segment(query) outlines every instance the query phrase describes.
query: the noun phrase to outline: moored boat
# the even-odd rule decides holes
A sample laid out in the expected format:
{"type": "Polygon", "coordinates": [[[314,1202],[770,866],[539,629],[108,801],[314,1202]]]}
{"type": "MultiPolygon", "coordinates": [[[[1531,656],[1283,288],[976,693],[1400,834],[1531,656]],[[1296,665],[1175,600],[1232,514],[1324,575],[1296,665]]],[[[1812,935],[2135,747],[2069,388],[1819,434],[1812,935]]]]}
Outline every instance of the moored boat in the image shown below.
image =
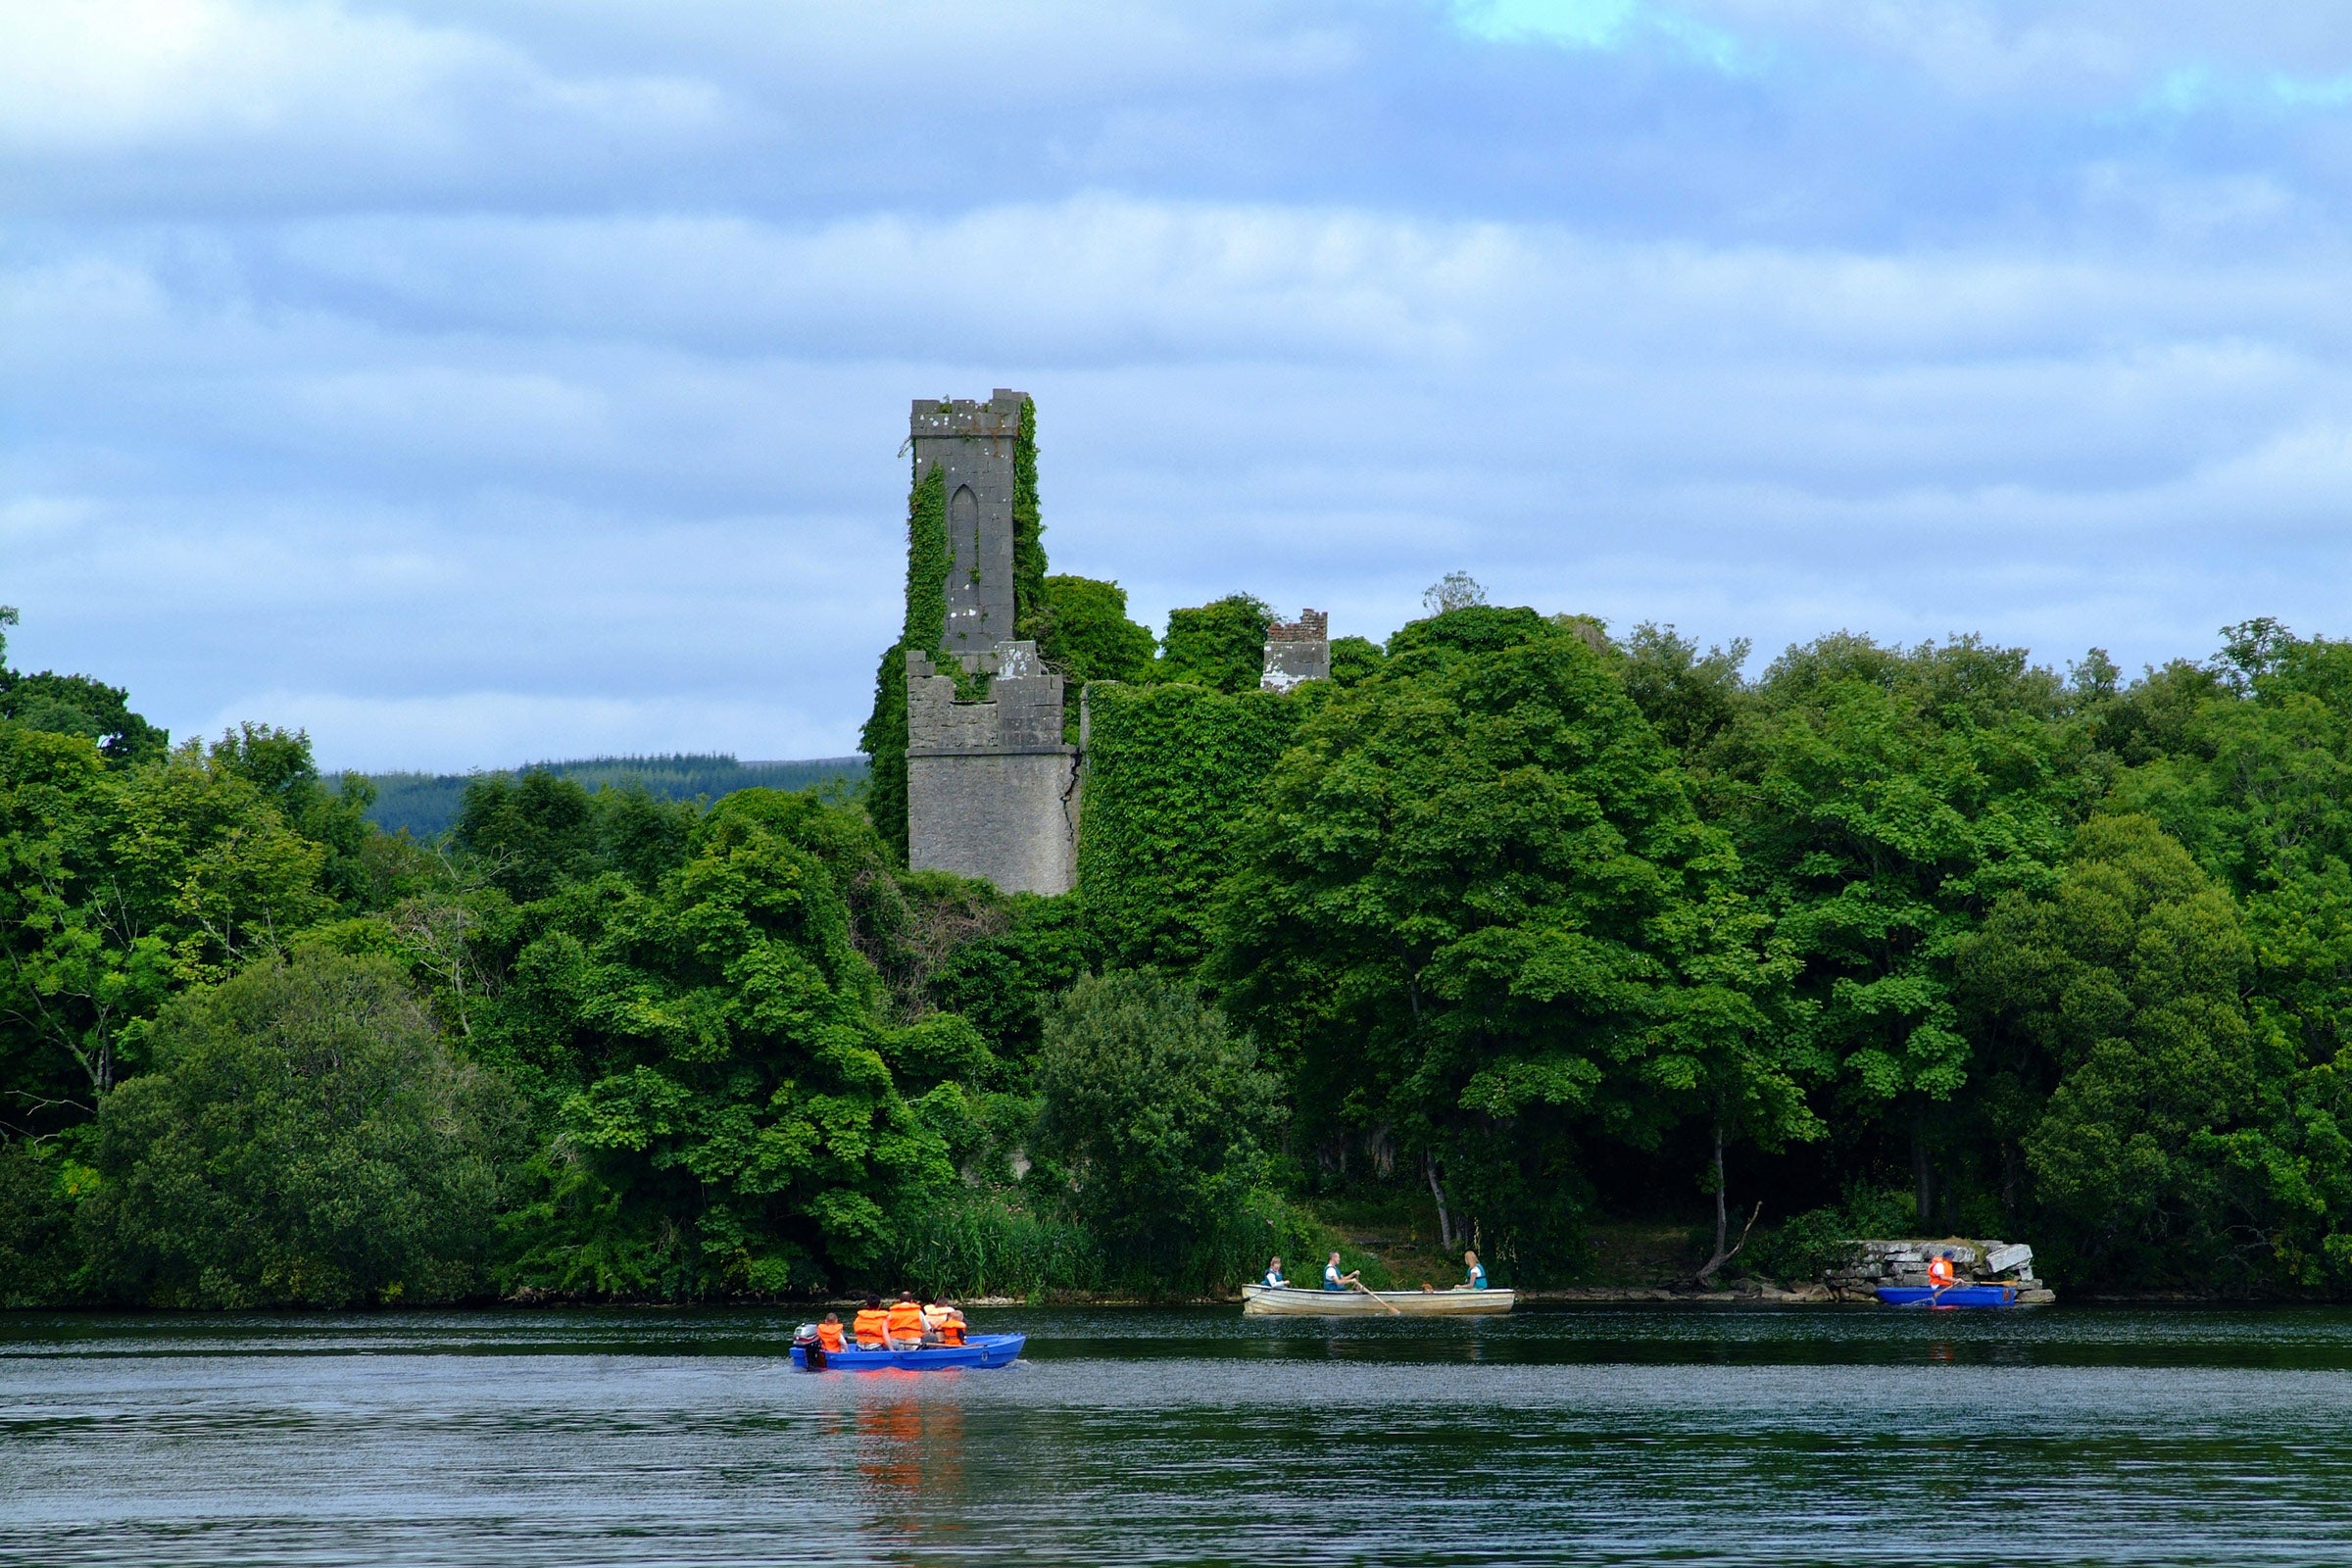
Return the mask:
{"type": "Polygon", "coordinates": [[[1263,1284],[1243,1286],[1245,1315],[1387,1316],[1461,1316],[1508,1313],[1515,1303],[1515,1292],[1505,1289],[1424,1291],[1338,1291],[1263,1284]]]}
{"type": "Polygon", "coordinates": [[[1889,1286],[1877,1288],[1875,1295],[1882,1303],[1901,1307],[1927,1306],[1932,1309],[2007,1307],[2019,1304],[2019,1288],[2005,1283],[1952,1285],[1939,1291],[1930,1287],[1889,1286]]]}
{"type": "MultiPolygon", "coordinates": [[[[822,1353],[822,1367],[828,1370],[926,1370],[969,1367],[988,1368],[1004,1366],[1017,1359],[1026,1342],[1023,1334],[972,1335],[963,1345],[927,1347],[917,1349],[872,1349],[854,1348],[822,1353]]],[[[809,1348],[796,1342],[790,1352],[796,1367],[808,1368],[809,1348]]]]}

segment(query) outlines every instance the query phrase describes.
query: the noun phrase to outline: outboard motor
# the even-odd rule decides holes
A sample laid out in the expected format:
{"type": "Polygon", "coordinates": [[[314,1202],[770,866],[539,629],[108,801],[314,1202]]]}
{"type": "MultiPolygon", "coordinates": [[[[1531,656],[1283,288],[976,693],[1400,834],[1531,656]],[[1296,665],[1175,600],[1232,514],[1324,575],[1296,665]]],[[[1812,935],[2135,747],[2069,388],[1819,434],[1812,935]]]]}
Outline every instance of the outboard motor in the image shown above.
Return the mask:
{"type": "Polygon", "coordinates": [[[793,1343],[796,1348],[800,1348],[804,1353],[806,1367],[809,1369],[820,1369],[826,1366],[826,1353],[819,1341],[818,1330],[814,1324],[802,1324],[796,1332],[793,1343]]]}

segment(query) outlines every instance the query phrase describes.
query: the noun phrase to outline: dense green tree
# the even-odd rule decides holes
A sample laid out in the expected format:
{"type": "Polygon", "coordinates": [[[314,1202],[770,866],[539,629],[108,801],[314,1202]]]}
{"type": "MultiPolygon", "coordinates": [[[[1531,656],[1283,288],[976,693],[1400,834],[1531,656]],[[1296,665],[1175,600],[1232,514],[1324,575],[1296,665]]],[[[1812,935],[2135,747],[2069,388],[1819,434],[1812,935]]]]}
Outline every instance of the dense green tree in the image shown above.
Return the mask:
{"type": "Polygon", "coordinates": [[[858,947],[851,903],[826,860],[828,836],[858,838],[881,854],[870,830],[844,811],[805,798],[749,790],[729,797],[697,825],[690,858],[647,893],[613,872],[569,886],[522,910],[521,942],[491,1019],[476,1038],[555,1102],[558,1132],[541,1196],[514,1222],[522,1256],[513,1278],[549,1289],[674,1296],[811,1288],[872,1266],[886,1251],[893,1213],[952,1180],[951,1144],[964,1111],[962,1084],[987,1082],[995,1068],[984,1044],[966,1022],[947,1013],[898,1028],[884,1021],[885,986],[858,947]]]}
{"type": "MultiPolygon", "coordinates": [[[[6,636],[0,631],[0,718],[31,729],[80,736],[95,742],[108,760],[122,764],[158,760],[169,748],[169,734],[128,709],[127,691],[81,674],[62,675],[49,671],[29,673],[13,670],[6,662],[6,636]]],[[[0,607],[0,629],[19,623],[15,608],[0,607]]]]}
{"type": "Polygon", "coordinates": [[[1143,1278],[1189,1280],[1234,1263],[1215,1243],[1236,1229],[1268,1174],[1263,1141],[1280,1120],[1281,1082],[1258,1066],[1255,1047],[1189,985],[1145,972],[1123,971],[1080,981],[1048,1017],[1034,1081],[1041,1104],[1034,1146],[1038,1155],[1066,1176],[1068,1202],[1126,1271],[1143,1278]]]}
{"type": "MultiPolygon", "coordinates": [[[[2252,953],[2244,984],[2254,1039],[2264,1052],[2260,1112],[2197,1149],[2208,1180],[2193,1217],[2200,1225],[2229,1227],[2222,1276],[2280,1286],[2339,1288],[2352,1277],[2352,1144],[2341,1063],[2352,1024],[2352,816],[2342,804],[2352,783],[2352,643],[2295,636],[2273,619],[2256,619],[2224,629],[2222,651],[2201,665],[2178,660],[2118,690],[2113,680],[2086,712],[2105,755],[2126,765],[2113,777],[2113,805],[2149,812],[2236,899],[2252,953]]],[[[2148,1259],[2131,1250],[2097,1266],[2116,1276],[2148,1259]]]]}
{"type": "Polygon", "coordinates": [[[1716,646],[1701,654],[1695,642],[1682,636],[1674,626],[1644,621],[1619,647],[1624,659],[1622,677],[1627,693],[1667,744],[1686,754],[1695,752],[1731,723],[1738,712],[1744,690],[1740,672],[1751,649],[1747,639],[1735,639],[1728,647],[1716,646]]]}
{"type": "Polygon", "coordinates": [[[74,1281],[81,1254],[73,1236],[76,1200],[84,1186],[95,1185],[95,1172],[63,1155],[62,1145],[37,1146],[27,1139],[0,1140],[0,1309],[52,1307],[74,1298],[74,1281]]]}
{"type": "Polygon", "coordinates": [[[322,880],[327,851],[288,826],[269,797],[230,763],[191,742],[155,762],[108,768],[89,740],[0,724],[0,1020],[5,1022],[7,1087],[24,1126],[42,1130],[79,1119],[139,1060],[143,1033],[160,1005],[180,989],[224,978],[332,911],[322,880]]]}
{"type": "Polygon", "coordinates": [[[1003,929],[965,937],[951,946],[926,981],[926,997],[938,1008],[963,1015],[979,1032],[994,1053],[1009,1064],[1026,1063],[1041,1044],[1048,1007],[1085,975],[1105,966],[1105,954],[1098,931],[1077,899],[1019,895],[1009,901],[1003,929]]]}
{"type": "Polygon", "coordinates": [[[455,1059],[390,961],[314,951],[256,963],[232,979],[174,1001],[152,1031],[153,1068],[103,1101],[90,1147],[101,1182],[80,1207],[89,1289],[102,1299],[169,1306],[342,1305],[461,1298],[486,1288],[502,1114],[497,1086],[455,1059]]]}
{"type": "Polygon", "coordinates": [[[248,781],[274,808],[285,827],[326,851],[321,867],[322,888],[350,910],[366,906],[374,891],[368,841],[377,835],[366,816],[374,789],[364,775],[348,771],[328,790],[318,771],[307,733],[247,721],[226,732],[208,748],[208,760],[217,769],[248,781]]]}
{"type": "Polygon", "coordinates": [[[1394,639],[1384,676],[1323,703],[1272,773],[1263,809],[1244,829],[1241,868],[1223,890],[1223,938],[1211,971],[1292,1065],[1310,1121],[1389,1130],[1453,1183],[1455,1200],[1499,1241],[1514,1234],[1530,1267],[1555,1267],[1575,1251],[1585,1146],[1596,1136],[1652,1144],[1665,1124],[1687,1113],[1768,1145],[1814,1131],[1800,1093],[1802,1035],[1774,1013],[1787,966],[1765,950],[1760,919],[1736,889],[1737,856],[1690,808],[1669,753],[1624,693],[1613,665],[1581,635],[1529,611],[1471,606],[1408,626],[1394,639]]]}
{"type": "Polygon", "coordinates": [[[1344,636],[1332,640],[1330,647],[1331,677],[1336,685],[1347,686],[1358,684],[1377,675],[1385,662],[1386,653],[1380,645],[1360,636],[1344,636]]]}
{"type": "Polygon", "coordinates": [[[2276,1091],[2293,1067],[2280,1043],[2258,1028],[2241,996],[2255,957],[2238,909],[2181,847],[2146,816],[2095,816],[2077,836],[2062,878],[2048,892],[2009,894],[1964,949],[1965,997],[1976,1018],[1989,1083],[2031,1119],[2004,1127],[2025,1156],[2045,1233],[2085,1268],[2146,1284],[2229,1264],[2232,1252],[2229,1136],[2263,1129],[2281,1108],[2276,1091]]]}
{"type": "Polygon", "coordinates": [[[1196,683],[1230,694],[1257,689],[1262,681],[1265,634],[1274,617],[1270,607],[1250,595],[1233,594],[1200,607],[1171,611],[1156,675],[1160,680],[1196,683]]]}
{"type": "Polygon", "coordinates": [[[1155,645],[1150,630],[1128,618],[1127,593],[1117,583],[1056,574],[1043,579],[1044,612],[1038,629],[1041,655],[1063,672],[1069,684],[1070,704],[1075,709],[1078,689],[1091,680],[1132,681],[1150,678],[1155,645]]]}
{"type": "Polygon", "coordinates": [[[2136,761],[2112,784],[2116,808],[2150,813],[2240,900],[2255,948],[2254,992],[2270,1025],[2289,1037],[2306,1065],[2328,1063],[2352,1038],[2352,643],[2297,638],[2271,620],[2226,629],[2224,653],[2203,669],[2155,671],[2098,711],[2095,719],[2136,761]],[[2114,711],[2162,703],[2168,718],[2162,729],[2117,725],[2114,711]]]}
{"type": "Polygon", "coordinates": [[[682,861],[698,811],[691,803],[657,799],[641,787],[586,789],[574,781],[535,768],[516,778],[488,774],[468,786],[452,831],[452,844],[485,883],[521,902],[544,898],[564,885],[615,871],[642,890],[682,861]]]}
{"type": "Polygon", "coordinates": [[[1747,881],[1802,969],[1799,983],[1817,1047],[1835,1065],[1836,1102],[1851,1147],[1873,1130],[1910,1154],[1922,1221],[1929,1218],[1935,1159],[1966,1157],[1943,1134],[1959,1125],[1942,1111],[1968,1081],[1970,1054],[1952,1000],[1952,961],[1961,942],[2002,893],[2046,886],[2082,795],[2057,677],[2028,664],[2023,654],[1965,638],[1907,651],[1841,634],[1787,652],[1699,757],[1701,806],[1735,835],[1747,881]]]}

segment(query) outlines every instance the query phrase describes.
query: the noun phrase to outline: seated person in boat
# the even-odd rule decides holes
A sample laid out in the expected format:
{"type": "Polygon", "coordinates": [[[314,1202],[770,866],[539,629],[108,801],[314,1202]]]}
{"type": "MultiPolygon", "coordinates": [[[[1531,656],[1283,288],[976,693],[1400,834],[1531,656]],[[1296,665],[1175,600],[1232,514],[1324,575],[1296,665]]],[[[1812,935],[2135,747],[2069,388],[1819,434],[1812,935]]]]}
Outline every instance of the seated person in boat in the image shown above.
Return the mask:
{"type": "Polygon", "coordinates": [[[888,1348],[887,1315],[878,1297],[869,1297],[854,1318],[852,1332],[858,1348],[868,1349],[888,1348]]]}
{"type": "Polygon", "coordinates": [[[952,1301],[942,1300],[927,1306],[924,1313],[926,1325],[925,1344],[959,1348],[965,1343],[967,1325],[961,1312],[952,1301]]]}
{"type": "Polygon", "coordinates": [[[829,1353],[843,1351],[846,1348],[843,1326],[837,1314],[827,1313],[817,1328],[817,1343],[820,1348],[829,1353]]]}
{"type": "Polygon", "coordinates": [[[1940,1252],[1928,1263],[1928,1280],[1930,1285],[1939,1291],[1951,1288],[1956,1282],[1955,1271],[1948,1252],[1940,1252]]]}
{"type": "Polygon", "coordinates": [[[1488,1288],[1487,1276],[1474,1250],[1466,1250],[1464,1256],[1466,1272],[1466,1280],[1464,1288],[1474,1290],[1484,1290],[1488,1288]]]}
{"type": "Polygon", "coordinates": [[[1276,1255],[1271,1260],[1261,1283],[1268,1287],[1279,1288],[1287,1287],[1287,1280],[1284,1275],[1281,1256],[1276,1255]]]}
{"type": "Polygon", "coordinates": [[[886,1327],[890,1349],[912,1349],[921,1348],[925,1330],[923,1309],[910,1293],[904,1291],[886,1310],[886,1327]]]}
{"type": "Polygon", "coordinates": [[[1330,1254],[1324,1272],[1323,1290],[1337,1292],[1360,1284],[1360,1270],[1341,1273],[1341,1253],[1335,1250],[1330,1254]]]}

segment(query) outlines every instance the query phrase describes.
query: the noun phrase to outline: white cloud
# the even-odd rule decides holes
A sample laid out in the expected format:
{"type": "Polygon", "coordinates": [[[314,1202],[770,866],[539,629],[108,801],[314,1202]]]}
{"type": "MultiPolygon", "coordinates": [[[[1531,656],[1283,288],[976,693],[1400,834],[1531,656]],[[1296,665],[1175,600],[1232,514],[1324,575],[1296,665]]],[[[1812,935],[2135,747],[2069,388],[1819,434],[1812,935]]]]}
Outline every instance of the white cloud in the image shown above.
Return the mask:
{"type": "Polygon", "coordinates": [[[1689,0],[1688,9],[1735,31],[1806,45],[1822,64],[1839,60],[1900,66],[1942,90],[1979,100],[2050,100],[2110,107],[2133,101],[2172,72],[2264,70],[2328,74],[2352,67],[2352,19],[2339,7],[2316,3],[2219,7],[2193,0],[2087,0],[2057,7],[2012,0],[1689,0]]]}
{"type": "Polygon", "coordinates": [[[478,32],[323,3],[261,6],[225,0],[42,0],[7,7],[8,49],[0,54],[0,143],[22,154],[154,149],[206,139],[252,145],[330,137],[345,142],[403,145],[426,155],[451,153],[461,138],[466,99],[482,95],[548,112],[644,122],[702,118],[710,112],[713,95],[691,82],[624,75],[554,76],[519,51],[478,32]]]}
{"type": "Polygon", "coordinates": [[[2351,556],[2333,519],[2352,460],[2352,317],[2341,308],[2343,192],[2326,108],[2233,125],[2115,112],[2183,60],[2248,79],[2330,80],[2343,28],[2291,6],[2230,29],[2188,12],[1693,0],[1675,9],[1760,51],[1749,74],[1682,70],[1626,26],[1615,48],[1513,48],[1457,36],[1449,4],[1025,8],[262,6],[42,12],[0,75],[0,143],[33,213],[0,235],[0,597],[25,610],[12,657],[107,674],[177,730],[253,716],[311,724],[328,760],[444,766],[618,747],[832,754],[850,747],[896,618],[906,399],[1019,384],[1041,399],[1048,542],[1057,567],[1121,578],[1145,617],[1240,587],[1385,635],[1454,566],[1506,598],[1779,644],[1842,625],[1909,638],[1975,626],[2062,655],[2101,641],[2127,662],[2206,648],[2212,626],[2258,611],[2335,630],[2351,556]]]}

